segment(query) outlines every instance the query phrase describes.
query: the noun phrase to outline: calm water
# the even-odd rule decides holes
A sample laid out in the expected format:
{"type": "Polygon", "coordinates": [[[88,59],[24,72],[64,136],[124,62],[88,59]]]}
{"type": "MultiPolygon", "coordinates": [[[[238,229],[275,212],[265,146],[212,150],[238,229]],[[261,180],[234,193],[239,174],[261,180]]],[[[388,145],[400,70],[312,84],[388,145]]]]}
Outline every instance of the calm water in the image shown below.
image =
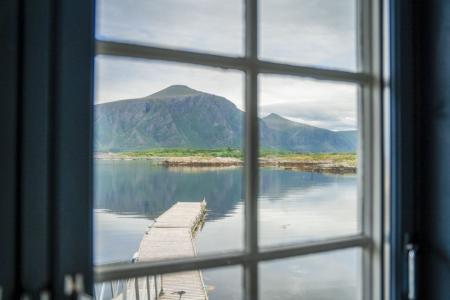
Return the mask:
{"type": "MultiPolygon", "coordinates": [[[[241,250],[243,246],[243,210],[242,169],[171,169],[155,166],[145,161],[95,161],[95,259],[97,264],[129,260],[137,250],[147,226],[152,225],[152,220],[178,201],[199,201],[206,197],[208,211],[205,225],[196,238],[198,254],[241,250]]],[[[356,175],[331,175],[265,168],[260,170],[260,194],[259,198],[260,240],[261,246],[275,245],[321,239],[333,236],[358,233],[358,203],[356,194],[357,184],[356,175]]],[[[358,248],[323,254],[266,262],[260,265],[260,292],[263,299],[360,299],[361,254],[358,248]]],[[[240,299],[242,270],[239,266],[202,271],[211,299],[240,299]]]]}

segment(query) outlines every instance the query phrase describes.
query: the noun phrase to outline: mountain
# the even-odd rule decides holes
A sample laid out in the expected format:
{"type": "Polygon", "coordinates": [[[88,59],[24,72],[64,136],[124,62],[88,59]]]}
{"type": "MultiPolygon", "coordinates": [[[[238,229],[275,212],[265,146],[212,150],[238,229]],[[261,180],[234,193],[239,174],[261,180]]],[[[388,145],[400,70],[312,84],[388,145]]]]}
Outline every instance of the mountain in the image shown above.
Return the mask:
{"type": "MultiPolygon", "coordinates": [[[[222,97],[198,91],[182,85],[174,85],[148,96],[142,98],[117,101],[95,105],[94,125],[95,129],[95,151],[115,151],[138,150],[153,148],[173,148],[177,147],[206,148],[240,147],[243,134],[243,123],[244,113],[240,110],[230,101],[222,97]]],[[[262,147],[267,148],[294,151],[315,152],[345,152],[356,151],[356,132],[336,132],[291,121],[275,114],[271,114],[259,120],[262,147]]]]}
{"type": "Polygon", "coordinates": [[[288,120],[276,114],[272,113],[262,119],[267,126],[272,132],[272,139],[268,141],[263,141],[263,146],[270,148],[281,148],[287,150],[299,152],[353,152],[356,148],[356,131],[336,132],[288,120]]]}
{"type": "Polygon", "coordinates": [[[151,148],[178,147],[210,148],[237,147],[241,144],[243,113],[231,102],[225,98],[197,91],[184,86],[172,86],[143,98],[106,103],[96,105],[94,121],[95,127],[95,146],[98,151],[138,150],[151,148]]]}

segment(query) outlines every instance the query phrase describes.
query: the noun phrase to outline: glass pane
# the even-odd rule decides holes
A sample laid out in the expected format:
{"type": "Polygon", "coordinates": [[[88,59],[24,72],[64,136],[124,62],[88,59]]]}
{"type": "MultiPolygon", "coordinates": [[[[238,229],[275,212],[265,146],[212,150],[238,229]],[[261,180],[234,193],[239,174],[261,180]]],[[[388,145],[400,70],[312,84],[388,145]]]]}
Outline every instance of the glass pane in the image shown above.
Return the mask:
{"type": "Polygon", "coordinates": [[[328,238],[343,235],[355,234],[359,231],[358,220],[359,212],[357,162],[357,102],[358,86],[350,84],[342,84],[290,77],[262,75],[260,79],[260,183],[259,202],[260,244],[264,246],[275,244],[283,244],[328,238]]]}
{"type": "Polygon", "coordinates": [[[167,47],[219,53],[231,55],[242,55],[243,51],[243,0],[229,0],[225,1],[215,0],[100,0],[96,2],[96,38],[167,47]]]}
{"type": "Polygon", "coordinates": [[[361,249],[352,249],[285,259],[260,263],[259,272],[260,270],[260,298],[274,300],[296,300],[300,299],[315,300],[353,300],[362,299],[362,253],[361,249]]]}
{"type": "Polygon", "coordinates": [[[329,68],[356,70],[357,64],[357,41],[356,12],[356,0],[260,0],[260,56],[264,59],[294,64],[310,65],[329,68]]]}
{"type": "Polygon", "coordinates": [[[166,299],[171,299],[175,300],[184,299],[236,300],[242,299],[242,268],[238,266],[209,269],[198,271],[196,270],[176,273],[152,275],[135,278],[129,278],[105,282],[99,282],[95,284],[95,291],[96,299],[143,299],[147,300],[166,299]]]}
{"type": "Polygon", "coordinates": [[[206,287],[208,294],[208,299],[213,300],[234,300],[243,299],[242,286],[243,279],[242,278],[242,267],[238,266],[234,266],[230,267],[227,267],[212,269],[203,270],[202,274],[206,287]]]}
{"type": "Polygon", "coordinates": [[[145,61],[99,56],[96,60],[96,100],[94,120],[95,134],[94,138],[95,158],[94,167],[95,263],[128,262],[135,256],[140,261],[185,257],[214,252],[222,252],[243,250],[242,159],[241,146],[243,114],[242,107],[243,75],[237,71],[228,71],[181,64],[145,61]]]}

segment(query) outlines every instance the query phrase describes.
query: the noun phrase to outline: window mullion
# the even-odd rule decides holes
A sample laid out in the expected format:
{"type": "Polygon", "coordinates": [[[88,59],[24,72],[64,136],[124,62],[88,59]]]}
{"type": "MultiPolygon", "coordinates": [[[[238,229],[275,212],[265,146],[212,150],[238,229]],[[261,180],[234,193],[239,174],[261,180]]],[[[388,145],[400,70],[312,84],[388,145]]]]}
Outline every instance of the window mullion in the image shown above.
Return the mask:
{"type": "MultiPolygon", "coordinates": [[[[250,255],[255,255],[258,251],[258,223],[257,219],[258,213],[257,199],[258,189],[258,170],[259,136],[257,102],[258,83],[257,62],[258,57],[257,52],[257,0],[246,0],[245,5],[245,55],[247,60],[250,61],[249,68],[246,70],[245,91],[245,174],[245,250],[250,255]]],[[[244,299],[248,300],[253,299],[258,299],[258,265],[256,261],[248,261],[244,266],[244,299]]]]}

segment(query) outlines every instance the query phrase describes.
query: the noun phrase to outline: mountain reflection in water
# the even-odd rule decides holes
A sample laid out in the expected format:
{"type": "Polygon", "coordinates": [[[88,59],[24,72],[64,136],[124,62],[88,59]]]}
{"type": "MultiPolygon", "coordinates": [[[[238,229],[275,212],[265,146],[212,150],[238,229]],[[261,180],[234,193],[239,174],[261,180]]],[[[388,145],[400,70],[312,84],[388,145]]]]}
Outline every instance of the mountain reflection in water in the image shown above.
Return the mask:
{"type": "Polygon", "coordinates": [[[221,169],[209,169],[205,171],[198,169],[173,169],[153,165],[146,161],[97,161],[98,166],[95,176],[95,208],[104,209],[121,214],[139,214],[153,219],[179,201],[192,202],[201,201],[205,196],[207,203],[207,207],[210,212],[207,216],[209,220],[224,218],[242,199],[241,178],[241,168],[221,169]]]}
{"type": "MultiPolygon", "coordinates": [[[[205,225],[195,238],[198,254],[243,250],[243,210],[242,168],[195,169],[185,168],[166,168],[153,165],[147,161],[95,161],[95,226],[94,230],[96,263],[128,261],[137,249],[147,226],[152,225],[152,220],[179,201],[201,201],[205,196],[208,210],[205,225]]],[[[358,233],[357,177],[353,175],[335,175],[262,168],[260,172],[259,215],[259,237],[262,246],[283,244],[358,233]]],[[[351,249],[291,259],[271,261],[261,265],[260,288],[263,299],[295,299],[360,299],[361,277],[361,250],[351,249]]],[[[211,300],[241,299],[242,269],[237,266],[202,271],[211,300]]]]}

